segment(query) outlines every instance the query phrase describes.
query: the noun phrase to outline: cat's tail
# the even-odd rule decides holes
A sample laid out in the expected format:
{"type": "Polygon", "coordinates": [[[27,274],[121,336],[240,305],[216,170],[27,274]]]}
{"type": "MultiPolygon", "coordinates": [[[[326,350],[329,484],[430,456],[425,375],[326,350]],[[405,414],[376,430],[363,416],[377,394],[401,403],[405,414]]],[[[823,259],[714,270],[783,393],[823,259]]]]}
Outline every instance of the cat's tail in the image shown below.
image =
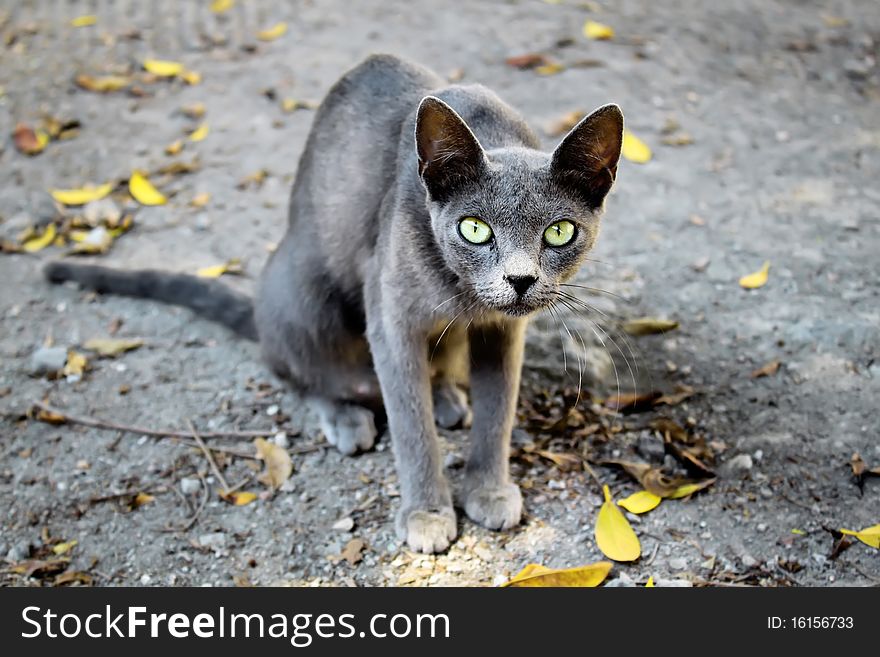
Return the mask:
{"type": "Polygon", "coordinates": [[[75,281],[85,288],[98,292],[150,299],[189,308],[201,316],[226,326],[242,337],[253,340],[258,339],[253,313],[253,304],[251,299],[229,288],[216,280],[199,278],[195,276],[152,270],[118,270],[100,266],[62,262],[50,262],[44,269],[45,277],[51,282],[75,281]]]}

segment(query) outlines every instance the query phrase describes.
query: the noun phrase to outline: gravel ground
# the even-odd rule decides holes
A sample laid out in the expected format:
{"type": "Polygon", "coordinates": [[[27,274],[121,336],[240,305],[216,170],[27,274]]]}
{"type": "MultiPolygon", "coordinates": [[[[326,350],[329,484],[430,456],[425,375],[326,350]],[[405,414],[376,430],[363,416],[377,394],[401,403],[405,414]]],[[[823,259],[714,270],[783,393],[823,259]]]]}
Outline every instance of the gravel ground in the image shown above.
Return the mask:
{"type": "MultiPolygon", "coordinates": [[[[390,520],[399,500],[387,437],[372,452],[350,460],[327,448],[308,409],[261,365],[256,347],[184,310],[46,285],[38,271],[68,247],[0,255],[0,554],[4,584],[201,585],[492,585],[531,562],[566,568],[602,559],[592,533],[602,494],[580,463],[583,456],[618,499],[639,487],[606,458],[626,458],[673,466],[656,429],[660,417],[676,421],[719,475],[713,487],[630,520],[642,540],[642,560],[614,566],[612,583],[776,585],[878,585],[880,552],[860,542],[833,553],[836,528],[860,529],[880,522],[880,480],[853,481],[849,459],[858,451],[870,468],[880,466],[877,251],[880,244],[880,6],[869,1],[700,3],[629,0],[618,2],[307,2],[240,1],[226,16],[213,16],[204,2],[42,2],[0,2],[0,134],[11,135],[18,121],[37,125],[44,115],[82,122],[78,134],[27,158],[7,139],[0,144],[0,237],[14,244],[28,226],[42,226],[59,216],[46,190],[123,179],[135,168],[146,170],[169,198],[168,205],[135,209],[133,229],[117,239],[109,253],[82,258],[120,267],[155,266],[183,272],[241,257],[245,275],[223,279],[247,291],[284,227],[286,197],[313,114],[308,108],[293,111],[283,100],[318,101],[339,74],[372,51],[396,52],[450,76],[489,84],[543,131],[568,113],[616,100],[623,107],[630,129],[654,149],[648,164],[622,163],[599,248],[579,281],[614,294],[582,295],[605,315],[594,316],[620,347],[598,345],[586,315],[567,315],[573,339],[544,316],[532,327],[512,471],[525,488],[526,518],[514,532],[492,533],[461,519],[459,540],[442,556],[413,555],[394,537],[390,520]],[[198,448],[133,432],[34,421],[30,408],[41,399],[74,414],[154,429],[263,430],[291,452],[295,473],[273,496],[257,479],[254,460],[217,454],[224,479],[260,496],[238,507],[217,498],[218,479],[198,448]],[[86,340],[113,335],[144,340],[143,347],[111,359],[91,356],[83,376],[34,375],[32,354],[46,343],[83,353],[86,340]],[[135,89],[98,95],[75,86],[76,74],[131,73],[146,56],[180,61],[203,77],[198,85],[139,77],[135,89]],[[618,387],[692,395],[617,416],[601,404],[618,387]],[[643,316],[677,319],[681,327],[663,335],[626,337],[620,322],[643,316]],[[551,76],[506,65],[504,59],[536,51],[566,66],[551,76]],[[179,109],[203,102],[211,133],[197,144],[184,137],[198,123],[179,109]],[[580,31],[587,18],[614,26],[614,40],[590,41],[580,31]],[[736,280],[770,260],[769,283],[744,291],[736,280]],[[198,158],[198,169],[186,175],[156,175],[161,166],[198,158]],[[281,20],[289,31],[271,43],[254,35],[281,20]],[[578,354],[586,355],[583,392],[577,400],[578,354]],[[71,18],[95,13],[98,24],[74,29],[71,18]],[[750,373],[776,360],[776,374],[754,379],[750,373]],[[172,158],[163,148],[183,137],[184,151],[172,158]],[[190,201],[204,192],[211,200],[198,209],[190,201]],[[238,184],[261,170],[263,181],[238,184]]],[[[467,432],[444,433],[451,477],[457,479],[467,432]]],[[[233,438],[210,443],[251,454],[249,439],[233,438]]]]}

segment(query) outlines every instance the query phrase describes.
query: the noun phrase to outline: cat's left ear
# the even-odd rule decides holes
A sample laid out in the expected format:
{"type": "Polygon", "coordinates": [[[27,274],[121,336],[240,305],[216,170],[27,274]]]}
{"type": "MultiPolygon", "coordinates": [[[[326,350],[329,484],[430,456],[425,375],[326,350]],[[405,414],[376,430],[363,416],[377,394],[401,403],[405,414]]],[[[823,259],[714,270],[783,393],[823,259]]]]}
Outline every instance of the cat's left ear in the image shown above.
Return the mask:
{"type": "Polygon", "coordinates": [[[486,161],[485,154],[476,137],[464,121],[448,104],[433,96],[427,96],[420,103],[417,114],[415,135],[418,158],[419,173],[432,199],[441,202],[451,194],[462,182],[475,179],[486,161]]]}
{"type": "Polygon", "coordinates": [[[608,104],[597,109],[578,123],[566,136],[552,154],[552,172],[557,179],[583,197],[592,207],[600,207],[615,179],[623,140],[623,115],[617,104],[608,104]]]}

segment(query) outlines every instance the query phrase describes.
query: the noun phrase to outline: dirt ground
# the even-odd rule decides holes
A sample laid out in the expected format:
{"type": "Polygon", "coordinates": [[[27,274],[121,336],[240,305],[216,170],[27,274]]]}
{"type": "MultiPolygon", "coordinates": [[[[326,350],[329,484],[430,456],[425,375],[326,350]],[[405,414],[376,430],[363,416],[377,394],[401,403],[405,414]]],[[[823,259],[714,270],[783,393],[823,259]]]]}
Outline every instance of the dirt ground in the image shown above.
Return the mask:
{"type": "MultiPolygon", "coordinates": [[[[223,279],[247,291],[284,228],[286,196],[314,112],[283,107],[285,99],[316,102],[343,71],[371,52],[396,52],[452,77],[491,86],[542,132],[563,115],[613,101],[622,105],[629,129],[653,148],[653,159],[642,165],[623,160],[595,256],[578,281],[614,294],[581,294],[604,314],[592,316],[614,340],[606,353],[592,336],[588,315],[568,314],[575,337],[560,333],[550,316],[538,318],[531,329],[512,470],[524,487],[526,518],[517,530],[495,534],[461,518],[457,543],[443,556],[413,555],[394,537],[391,520],[399,499],[387,437],[371,452],[350,460],[327,448],[308,409],[261,365],[256,347],[184,310],[46,285],[39,269],[70,247],[0,255],[0,582],[17,586],[75,582],[108,585],[493,585],[532,562],[566,568],[603,559],[592,534],[602,495],[580,457],[619,499],[640,488],[625,472],[600,462],[614,457],[675,466],[655,428],[660,417],[677,422],[719,476],[709,489],[631,518],[644,554],[635,564],[615,564],[612,584],[720,585],[879,585],[880,552],[858,541],[833,555],[837,528],[860,529],[880,522],[880,478],[856,486],[849,460],[858,451],[869,467],[880,467],[880,284],[877,265],[880,242],[880,4],[866,0],[713,3],[626,1],[407,2],[398,0],[288,2],[240,0],[227,15],[213,15],[205,2],[0,2],[0,238],[16,244],[22,231],[59,217],[47,190],[126,179],[134,168],[148,171],[170,202],[153,208],[114,200],[134,210],[134,226],[103,255],[82,257],[118,267],[159,267],[183,272],[241,257],[245,275],[223,279]],[[291,451],[295,473],[274,496],[256,478],[252,459],[218,455],[225,479],[260,497],[237,507],[218,498],[219,483],[200,450],[178,441],[69,423],[52,426],[27,415],[40,399],[73,414],[153,429],[263,430],[291,451]],[[75,85],[76,74],[132,73],[146,56],[179,61],[202,76],[200,84],[138,78],[136,89],[99,94],[75,85]],[[18,153],[10,137],[18,121],[36,125],[45,114],[82,123],[75,138],[51,142],[34,158],[18,153]],[[48,342],[89,355],[90,368],[80,377],[34,375],[32,353],[48,342]],[[615,416],[601,402],[618,387],[626,391],[693,392],[690,397],[615,416]],[[142,348],[105,360],[83,349],[85,341],[114,334],[144,340],[142,348]],[[626,336],[620,322],[643,316],[677,319],[681,327],[664,335],[626,336]],[[551,76],[507,65],[505,59],[537,51],[566,66],[551,76]],[[185,131],[200,124],[179,109],[202,101],[211,131],[202,142],[187,141],[185,131]],[[615,39],[595,42],[581,33],[588,18],[614,27],[615,39]],[[744,291],[737,280],[771,261],[768,284],[744,291]],[[164,164],[197,158],[200,167],[185,176],[155,174],[164,164]],[[581,349],[577,333],[584,335],[587,364],[581,399],[573,412],[581,349]],[[259,41],[256,33],[283,20],[289,30],[275,41],[259,41]],[[340,556],[354,538],[364,542],[354,566],[340,556]],[[94,13],[98,24],[74,28],[70,19],[94,13]],[[779,360],[775,374],[754,379],[752,371],[779,360]],[[162,149],[182,137],[183,152],[169,157],[162,149]],[[262,169],[263,183],[238,183],[262,169]],[[203,192],[211,195],[204,208],[190,205],[203,192]]],[[[443,432],[450,477],[458,479],[466,431],[443,432]]],[[[209,444],[252,454],[249,438],[231,438],[209,444]]]]}

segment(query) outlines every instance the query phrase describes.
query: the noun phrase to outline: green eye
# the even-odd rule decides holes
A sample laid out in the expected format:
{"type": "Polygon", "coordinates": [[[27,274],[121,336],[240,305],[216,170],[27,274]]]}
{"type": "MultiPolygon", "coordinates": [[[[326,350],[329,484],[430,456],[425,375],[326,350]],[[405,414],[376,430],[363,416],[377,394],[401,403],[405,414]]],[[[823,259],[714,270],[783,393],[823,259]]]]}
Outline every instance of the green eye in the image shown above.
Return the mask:
{"type": "Polygon", "coordinates": [[[466,240],[474,244],[483,244],[489,241],[492,237],[492,230],[487,223],[475,217],[464,217],[459,224],[459,231],[466,240]]]}
{"type": "Polygon", "coordinates": [[[574,235],[575,227],[572,222],[563,220],[555,223],[548,227],[544,232],[544,239],[549,245],[558,247],[563,246],[570,242],[574,235]]]}

